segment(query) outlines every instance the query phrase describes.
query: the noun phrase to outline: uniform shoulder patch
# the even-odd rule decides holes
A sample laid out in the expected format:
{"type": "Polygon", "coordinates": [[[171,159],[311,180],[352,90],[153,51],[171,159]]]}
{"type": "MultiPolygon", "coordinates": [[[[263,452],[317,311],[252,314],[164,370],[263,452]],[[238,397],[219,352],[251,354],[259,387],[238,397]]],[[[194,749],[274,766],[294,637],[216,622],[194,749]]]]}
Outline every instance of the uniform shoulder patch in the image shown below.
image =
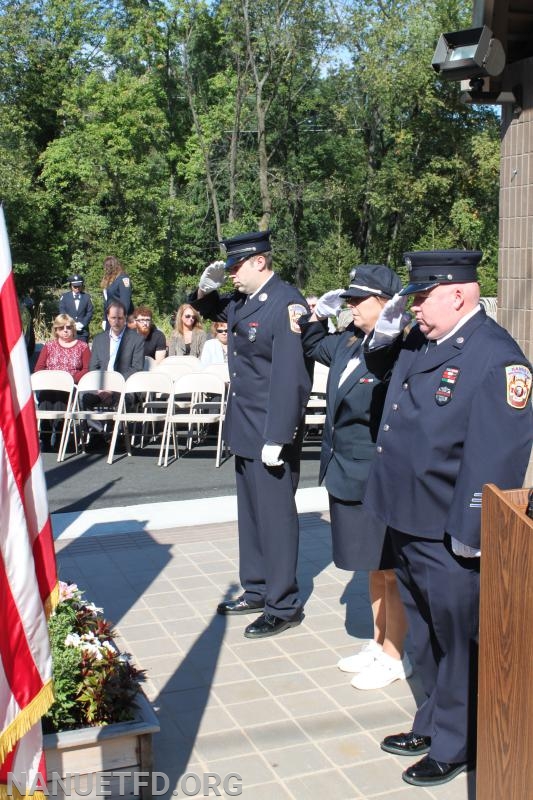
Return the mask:
{"type": "Polygon", "coordinates": [[[520,364],[513,364],[505,367],[506,375],[507,397],[507,403],[512,407],[518,409],[522,409],[526,407],[530,397],[532,382],[532,374],[530,370],[526,365],[520,364]]]}
{"type": "Polygon", "coordinates": [[[130,280],[129,277],[123,277],[122,280],[123,283],[126,288],[129,288],[130,284],[130,280]]]}
{"type": "Polygon", "coordinates": [[[288,306],[289,323],[291,331],[298,334],[302,333],[298,324],[298,320],[302,315],[307,313],[307,310],[303,304],[292,304],[288,306]]]}

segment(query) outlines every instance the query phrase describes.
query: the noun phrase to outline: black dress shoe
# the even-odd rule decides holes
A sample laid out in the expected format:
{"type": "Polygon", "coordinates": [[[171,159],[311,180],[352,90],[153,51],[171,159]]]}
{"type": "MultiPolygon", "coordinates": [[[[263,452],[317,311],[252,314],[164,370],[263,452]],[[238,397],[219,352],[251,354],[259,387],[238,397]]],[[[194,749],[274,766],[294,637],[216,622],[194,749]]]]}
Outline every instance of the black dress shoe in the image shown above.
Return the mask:
{"type": "Polygon", "coordinates": [[[268,613],[263,613],[259,618],[245,628],[244,637],[255,639],[269,637],[281,633],[289,628],[294,627],[300,624],[302,620],[302,616],[288,620],[280,618],[268,613]]]}
{"type": "Polygon", "coordinates": [[[407,768],[402,775],[403,780],[408,783],[415,786],[433,786],[442,784],[448,782],[467,769],[467,762],[454,763],[440,762],[427,755],[415,764],[407,768]]]}
{"type": "Polygon", "coordinates": [[[246,600],[243,594],[234,600],[224,601],[217,606],[217,613],[224,615],[234,615],[252,613],[256,613],[264,608],[264,602],[262,601],[255,602],[246,600]]]}
{"type": "Polygon", "coordinates": [[[431,738],[418,735],[413,731],[406,733],[402,733],[386,736],[379,746],[384,751],[398,755],[405,755],[409,756],[413,755],[422,754],[428,752],[430,748],[431,738]]]}

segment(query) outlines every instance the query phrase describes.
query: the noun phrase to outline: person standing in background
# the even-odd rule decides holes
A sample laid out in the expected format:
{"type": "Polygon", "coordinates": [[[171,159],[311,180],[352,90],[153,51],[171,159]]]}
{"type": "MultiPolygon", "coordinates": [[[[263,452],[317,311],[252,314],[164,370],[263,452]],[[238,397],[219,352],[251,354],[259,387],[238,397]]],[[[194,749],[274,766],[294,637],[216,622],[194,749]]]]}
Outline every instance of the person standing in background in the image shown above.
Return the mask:
{"type": "Polygon", "coordinates": [[[228,324],[228,364],[231,381],[223,436],[235,457],[239,541],[240,579],[244,591],[239,597],[221,602],[216,610],[222,615],[264,612],[244,630],[245,637],[255,639],[276,635],[300,623],[302,619],[302,602],[299,596],[296,571],[298,553],[299,527],[295,498],[299,477],[300,455],[303,430],[302,422],[312,383],[312,363],[304,358],[298,318],[308,310],[303,297],[297,289],[285,283],[274,273],[269,231],[255,231],[224,240],[227,261],[210,264],[201,276],[198,290],[190,301],[207,318],[228,324]],[[225,296],[217,293],[229,274],[235,291],[225,296]]]}
{"type": "Polygon", "coordinates": [[[103,295],[103,330],[109,330],[109,324],[107,318],[107,313],[109,308],[112,303],[117,301],[123,305],[126,310],[126,315],[133,313],[132,290],[132,285],[130,277],[126,274],[122,265],[118,258],[114,256],[107,256],[104,261],[103,268],[104,272],[101,283],[103,295]]]}
{"type": "Polygon", "coordinates": [[[75,323],[77,338],[88,343],[90,333],[88,328],[94,313],[93,304],[90,295],[84,291],[84,280],[82,276],[78,274],[74,274],[67,279],[71,289],[60,297],[59,304],[59,313],[70,316],[75,323]]]}

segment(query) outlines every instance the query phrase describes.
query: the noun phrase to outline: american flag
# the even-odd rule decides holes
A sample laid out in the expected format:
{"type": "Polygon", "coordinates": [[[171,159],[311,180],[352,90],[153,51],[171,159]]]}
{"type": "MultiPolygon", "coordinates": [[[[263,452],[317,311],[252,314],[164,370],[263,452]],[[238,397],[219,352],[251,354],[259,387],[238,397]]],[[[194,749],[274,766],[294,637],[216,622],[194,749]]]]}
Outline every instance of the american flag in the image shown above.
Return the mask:
{"type": "Polygon", "coordinates": [[[3,209],[0,205],[0,632],[0,797],[11,772],[15,780],[25,773],[27,785],[32,788],[37,774],[45,775],[40,719],[53,702],[51,659],[46,618],[57,602],[58,588],[52,532],[47,501],[44,473],[40,456],[34,405],[25,343],[22,328],[3,209]]]}

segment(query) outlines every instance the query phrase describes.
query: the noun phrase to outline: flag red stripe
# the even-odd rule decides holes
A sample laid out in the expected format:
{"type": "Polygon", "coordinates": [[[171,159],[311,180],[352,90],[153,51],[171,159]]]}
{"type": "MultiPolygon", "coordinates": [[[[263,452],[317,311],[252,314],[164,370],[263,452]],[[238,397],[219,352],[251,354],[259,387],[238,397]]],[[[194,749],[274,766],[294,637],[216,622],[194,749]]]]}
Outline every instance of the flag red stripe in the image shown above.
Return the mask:
{"type": "Polygon", "coordinates": [[[55,555],[51,522],[48,517],[47,520],[33,544],[32,551],[35,563],[41,565],[41,569],[36,571],[36,575],[38,583],[40,596],[43,601],[48,600],[52,590],[57,583],[57,579],[55,555]]]}
{"type": "Polygon", "coordinates": [[[22,330],[22,327],[13,273],[11,272],[5,281],[0,292],[0,305],[2,312],[0,316],[0,345],[4,352],[4,361],[9,361],[10,353],[17,341],[22,330]]]}
{"type": "Polygon", "coordinates": [[[20,708],[24,708],[43,687],[43,682],[34,662],[33,656],[27,642],[26,634],[17,608],[13,598],[3,559],[0,559],[0,606],[2,610],[3,624],[4,628],[0,640],[0,655],[8,684],[15,699],[20,708]]]}
{"type": "Polygon", "coordinates": [[[11,752],[7,755],[2,765],[0,765],[0,784],[7,784],[8,780],[8,774],[13,772],[13,768],[16,755],[17,751],[17,745],[11,752]]]}

